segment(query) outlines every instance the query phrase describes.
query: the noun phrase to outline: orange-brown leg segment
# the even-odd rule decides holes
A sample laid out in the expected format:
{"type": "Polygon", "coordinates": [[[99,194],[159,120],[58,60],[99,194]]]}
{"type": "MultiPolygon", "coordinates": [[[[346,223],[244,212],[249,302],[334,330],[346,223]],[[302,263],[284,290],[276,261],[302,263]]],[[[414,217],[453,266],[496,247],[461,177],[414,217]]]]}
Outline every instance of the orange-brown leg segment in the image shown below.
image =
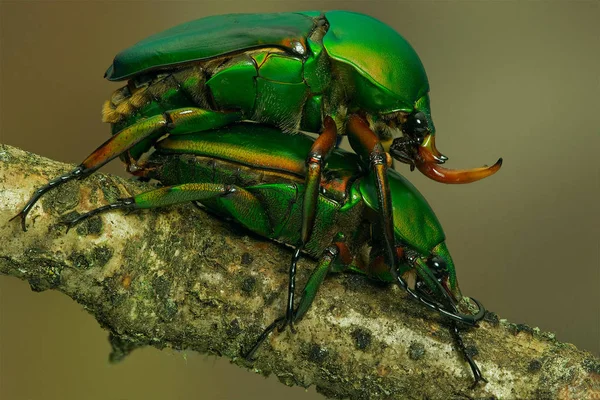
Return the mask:
{"type": "Polygon", "coordinates": [[[330,117],[326,117],[324,121],[324,130],[314,142],[308,155],[306,161],[306,166],[307,170],[305,179],[306,185],[303,202],[301,236],[301,242],[295,250],[291,260],[289,274],[288,296],[285,323],[278,328],[282,331],[288,324],[294,332],[293,324],[294,320],[295,282],[296,268],[301,252],[306,244],[309,240],[314,226],[321,180],[322,170],[327,158],[335,146],[337,138],[337,128],[334,120],[330,117]]]}
{"type": "Polygon", "coordinates": [[[303,244],[307,244],[314,225],[315,219],[322,172],[324,166],[327,158],[335,146],[337,138],[337,128],[333,119],[329,116],[324,119],[324,130],[313,144],[307,158],[306,163],[307,170],[306,177],[306,186],[303,204],[302,233],[301,235],[303,244]]]}
{"type": "MultiPolygon", "coordinates": [[[[391,195],[388,183],[387,174],[388,165],[391,161],[380,142],[378,137],[369,127],[368,123],[360,116],[354,114],[349,117],[347,129],[350,143],[352,147],[362,159],[369,162],[369,167],[374,175],[379,208],[380,222],[383,232],[383,238],[385,250],[385,259],[394,277],[397,277],[397,273],[396,268],[398,264],[395,249],[391,199],[391,195]]],[[[402,286],[406,289],[406,283],[402,286]]]]}
{"type": "Polygon", "coordinates": [[[20,212],[10,220],[20,217],[23,230],[26,231],[26,216],[41,196],[50,190],[74,179],[82,179],[88,176],[113,159],[119,156],[144,139],[152,137],[158,139],[166,133],[177,134],[187,133],[220,127],[241,119],[241,114],[234,112],[229,113],[212,111],[194,108],[183,108],[170,111],[141,120],[125,128],[106,141],[91,154],[78,166],[74,170],[55,179],[35,191],[33,195],[20,212]]]}

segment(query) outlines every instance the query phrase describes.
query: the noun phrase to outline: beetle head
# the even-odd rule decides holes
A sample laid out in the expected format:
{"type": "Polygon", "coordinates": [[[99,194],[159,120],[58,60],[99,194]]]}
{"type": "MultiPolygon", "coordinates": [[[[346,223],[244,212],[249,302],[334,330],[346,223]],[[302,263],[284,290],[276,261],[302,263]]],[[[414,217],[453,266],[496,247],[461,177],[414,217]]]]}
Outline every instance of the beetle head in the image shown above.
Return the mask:
{"type": "Polygon", "coordinates": [[[462,299],[462,295],[458,286],[454,264],[444,241],[433,248],[431,252],[425,255],[416,253],[409,250],[405,251],[404,263],[411,268],[403,274],[407,276],[414,275],[414,287],[410,287],[430,298],[436,299],[443,305],[448,306],[447,301],[455,305],[462,299]]]}
{"type": "Polygon", "coordinates": [[[345,94],[352,87],[348,97],[348,108],[368,114],[372,129],[379,131],[381,140],[394,139],[389,150],[394,158],[411,166],[411,170],[416,167],[427,176],[434,180],[446,183],[466,183],[475,181],[493,174],[500,168],[501,161],[489,168],[480,168],[468,170],[449,170],[439,166],[448,159],[435,148],[435,130],[431,117],[429,98],[429,84],[425,69],[415,50],[404,38],[388,25],[367,15],[345,11],[329,11],[324,14],[329,23],[329,28],[323,38],[323,45],[329,56],[336,62],[336,68],[344,78],[339,80],[345,94]]]}
{"type": "Polygon", "coordinates": [[[401,162],[409,164],[412,170],[416,168],[431,179],[444,183],[470,183],[487,177],[498,171],[503,163],[501,158],[492,166],[462,170],[449,169],[439,166],[449,159],[438,151],[435,144],[435,128],[432,121],[428,95],[424,95],[416,102],[413,111],[396,113],[392,119],[384,115],[382,120],[393,126],[398,125],[403,135],[393,139],[389,151],[393,158],[401,162]]]}
{"type": "MultiPolygon", "coordinates": [[[[461,301],[462,295],[457,282],[454,264],[444,241],[436,246],[428,253],[422,253],[405,244],[396,247],[398,262],[395,273],[406,282],[409,288],[426,298],[432,299],[446,308],[451,308],[461,301]]],[[[385,263],[381,248],[371,247],[371,259],[369,273],[373,276],[388,281],[395,280],[389,268],[385,263]]]]}
{"type": "MultiPolygon", "coordinates": [[[[422,194],[405,178],[394,170],[388,170],[388,184],[390,188],[394,234],[394,240],[397,246],[400,265],[396,266],[398,275],[407,274],[407,282],[412,282],[413,287],[427,289],[427,293],[435,298],[439,298],[444,295],[441,291],[443,287],[457,302],[461,297],[457,282],[454,264],[445,244],[445,235],[442,227],[437,217],[422,194]]],[[[371,174],[361,180],[360,189],[362,197],[368,207],[376,211],[378,210],[377,192],[371,174]]],[[[386,265],[374,266],[376,275],[384,276],[389,269],[386,265]]],[[[382,256],[380,246],[373,245],[372,259],[382,256]]],[[[379,229],[373,229],[373,243],[382,242],[378,234],[379,229]]],[[[386,281],[391,277],[387,276],[386,281]]]]}

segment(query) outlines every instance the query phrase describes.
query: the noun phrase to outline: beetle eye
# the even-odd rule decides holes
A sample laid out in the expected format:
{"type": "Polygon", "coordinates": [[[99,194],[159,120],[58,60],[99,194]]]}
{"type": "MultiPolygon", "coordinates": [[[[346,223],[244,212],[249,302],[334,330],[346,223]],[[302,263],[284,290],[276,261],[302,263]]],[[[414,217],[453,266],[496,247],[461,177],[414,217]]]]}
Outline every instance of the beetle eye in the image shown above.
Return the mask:
{"type": "Polygon", "coordinates": [[[403,132],[408,135],[414,137],[418,139],[422,139],[428,131],[428,124],[426,116],[423,112],[418,112],[410,115],[409,116],[406,122],[403,126],[403,132]]]}
{"type": "Polygon", "coordinates": [[[427,261],[427,265],[433,270],[432,272],[438,277],[443,274],[447,273],[447,265],[445,261],[440,257],[438,256],[434,256],[427,261]]]}

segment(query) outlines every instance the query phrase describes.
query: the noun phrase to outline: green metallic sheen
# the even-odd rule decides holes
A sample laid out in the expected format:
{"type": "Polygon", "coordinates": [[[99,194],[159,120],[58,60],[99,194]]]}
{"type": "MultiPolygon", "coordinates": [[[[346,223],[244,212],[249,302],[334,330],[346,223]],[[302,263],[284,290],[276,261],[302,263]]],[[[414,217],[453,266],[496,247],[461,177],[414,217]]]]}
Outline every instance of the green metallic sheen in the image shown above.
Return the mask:
{"type": "MultiPolygon", "coordinates": [[[[110,80],[135,79],[149,71],[170,73],[193,64],[208,69],[206,86],[208,90],[209,106],[217,110],[240,110],[245,118],[274,125],[285,130],[308,129],[318,133],[321,127],[315,123],[326,115],[335,116],[340,106],[347,106],[351,112],[366,111],[376,119],[379,115],[399,111],[412,112],[416,108],[425,113],[432,128],[428,96],[429,85],[422,63],[410,44],[389,26],[369,16],[346,11],[308,12],[298,13],[258,14],[234,14],[208,17],[186,23],[150,37],[118,54],[106,75],[110,80]],[[212,60],[224,63],[214,71],[204,64],[212,60]],[[317,110],[312,99],[320,94],[319,103],[321,110],[317,110]]],[[[176,84],[174,90],[156,95],[163,111],[184,106],[185,94],[175,93],[179,87],[190,93],[190,83],[176,84]]],[[[149,116],[145,110],[140,110],[139,117],[149,116]]],[[[200,79],[195,79],[195,84],[204,85],[200,79]]]]}
{"type": "MultiPolygon", "coordinates": [[[[303,178],[305,158],[315,140],[307,136],[286,134],[268,127],[254,124],[239,124],[197,134],[172,136],[158,143],[155,155],[160,166],[158,178],[166,185],[209,180],[216,182],[223,177],[215,178],[215,171],[248,167],[257,172],[254,178],[250,170],[244,181],[253,183],[246,190],[260,200],[261,206],[270,217],[271,225],[269,232],[244,223],[248,228],[266,237],[292,244],[300,242],[300,227],[302,223],[302,203],[305,187],[303,178]],[[193,165],[209,165],[203,157],[215,160],[217,164],[211,164],[202,174],[173,171],[190,171],[193,165]],[[279,175],[267,179],[276,183],[257,182],[271,173],[279,175]],[[187,157],[194,156],[200,159],[187,158],[178,162],[177,154],[187,157]],[[281,146],[285,142],[289,146],[281,146]]],[[[337,149],[329,156],[325,174],[349,175],[349,185],[343,189],[348,195],[341,201],[324,190],[320,192],[314,229],[306,250],[316,258],[330,243],[332,237],[340,230],[346,237],[353,237],[353,231],[362,219],[355,213],[363,214],[363,207],[377,212],[377,198],[374,184],[371,174],[364,174],[359,165],[355,154],[337,149]]],[[[445,236],[439,221],[424,198],[411,183],[394,170],[387,170],[392,199],[394,227],[396,242],[404,244],[425,256],[433,254],[442,257],[449,267],[450,282],[453,290],[458,290],[452,259],[444,244],[445,236]]],[[[234,219],[240,217],[232,214],[232,209],[226,209],[218,198],[210,201],[208,205],[214,211],[234,219]]],[[[376,278],[389,281],[393,278],[385,271],[376,278]]],[[[401,270],[410,268],[403,264],[401,270]]]]}
{"type": "Polygon", "coordinates": [[[118,54],[104,76],[111,81],[123,80],[140,73],[159,68],[217,57],[225,54],[263,47],[277,47],[286,48],[286,43],[290,40],[300,41],[313,29],[314,19],[298,13],[272,13],[268,14],[234,14],[210,16],[185,23],[151,36],[118,54]]]}
{"type": "Polygon", "coordinates": [[[304,103],[309,94],[305,83],[298,83],[292,84],[276,82],[259,77],[256,79],[257,85],[257,91],[261,94],[257,99],[253,120],[257,120],[287,129],[293,130],[293,126],[289,123],[301,119],[303,110],[297,106],[304,103]]]}
{"type": "Polygon", "coordinates": [[[268,80],[290,84],[303,83],[303,62],[301,59],[275,53],[276,54],[270,54],[261,65],[258,71],[260,77],[268,80]]]}
{"type": "MultiPolygon", "coordinates": [[[[247,120],[269,124],[288,132],[306,131],[320,134],[325,116],[336,119],[339,134],[347,131],[345,116],[352,113],[363,113],[373,121],[388,121],[382,115],[398,111],[410,112],[423,111],[427,116],[431,134],[435,134],[430,113],[427,78],[420,60],[406,40],[388,26],[368,16],[346,11],[312,12],[260,14],[235,14],[209,17],[186,23],[150,37],[118,54],[106,75],[111,80],[130,79],[127,87],[119,89],[105,108],[105,120],[112,123],[113,135],[158,114],[167,115],[177,109],[188,108],[220,113],[238,112],[236,121],[247,120]]],[[[160,135],[140,139],[121,158],[129,165],[134,164],[152,147],[160,135]]],[[[186,121],[186,127],[170,124],[167,134],[178,134],[215,128],[221,125],[218,121],[212,126],[209,120],[202,123],[186,121]]]]}
{"type": "MultiPolygon", "coordinates": [[[[400,238],[413,246],[422,253],[429,253],[436,246],[445,240],[445,235],[437,218],[424,197],[409,181],[393,169],[388,169],[389,184],[392,195],[392,210],[395,234],[400,238]]],[[[374,179],[362,179],[360,187],[362,196],[368,206],[376,210],[378,209],[374,179]]]]}
{"type": "Polygon", "coordinates": [[[214,100],[219,109],[227,110],[230,109],[240,109],[245,116],[251,116],[254,109],[256,97],[256,80],[257,72],[254,63],[250,57],[245,55],[234,59],[224,68],[215,73],[205,84],[210,88],[214,100]]]}
{"type": "Polygon", "coordinates": [[[319,131],[323,123],[323,118],[321,112],[323,105],[323,95],[315,95],[308,98],[305,107],[305,112],[302,119],[301,124],[301,129],[305,131],[311,132],[315,132],[319,131]]]}
{"type": "Polygon", "coordinates": [[[272,223],[268,211],[263,206],[263,201],[258,199],[251,190],[241,188],[237,188],[235,193],[231,195],[221,196],[216,199],[222,208],[226,210],[231,217],[249,229],[257,233],[268,237],[273,236],[272,223]]]}
{"type": "Polygon", "coordinates": [[[415,102],[429,91],[428,80],[423,66],[417,54],[407,41],[389,26],[367,15],[345,11],[331,11],[324,14],[331,26],[323,39],[323,44],[330,56],[334,59],[352,66],[363,76],[385,94],[386,102],[382,104],[382,111],[411,110],[415,102]]]}
{"type": "MultiPolygon", "coordinates": [[[[162,153],[171,154],[176,153],[212,157],[242,164],[255,168],[261,168],[288,173],[301,177],[304,173],[306,155],[315,140],[305,135],[275,135],[272,128],[263,125],[237,124],[197,134],[171,136],[160,142],[157,146],[157,150],[162,153]]],[[[327,162],[327,169],[338,174],[354,174],[359,172],[358,156],[340,149],[334,149],[327,162]]]]}
{"type": "Polygon", "coordinates": [[[303,76],[306,83],[309,87],[312,93],[322,93],[330,86],[331,80],[331,73],[329,72],[331,68],[331,64],[326,52],[323,51],[323,44],[308,38],[308,44],[310,55],[304,63],[304,67],[303,76]]]}
{"type": "Polygon", "coordinates": [[[182,108],[174,110],[169,113],[172,123],[175,122],[174,127],[170,129],[169,133],[176,135],[183,134],[205,130],[208,127],[223,126],[236,121],[240,119],[240,113],[223,113],[198,109],[182,108]]]}

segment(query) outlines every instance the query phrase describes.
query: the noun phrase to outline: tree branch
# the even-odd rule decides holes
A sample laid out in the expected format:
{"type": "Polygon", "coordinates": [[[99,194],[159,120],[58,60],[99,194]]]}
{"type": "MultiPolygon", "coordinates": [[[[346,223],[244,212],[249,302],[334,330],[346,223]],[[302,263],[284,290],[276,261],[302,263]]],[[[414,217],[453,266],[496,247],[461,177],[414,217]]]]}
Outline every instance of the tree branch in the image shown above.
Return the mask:
{"type": "MultiPolygon", "coordinates": [[[[5,145],[0,146],[0,273],[28,280],[33,290],[56,289],[83,305],[110,333],[113,350],[110,359],[117,361],[139,346],[184,348],[228,357],[235,363],[265,375],[274,374],[286,385],[317,386],[317,390],[329,397],[360,399],[391,398],[593,398],[600,395],[600,362],[588,353],[556,341],[552,335],[527,326],[508,323],[490,312],[478,328],[463,332],[464,340],[489,382],[471,391],[472,376],[469,367],[455,350],[449,333],[438,317],[408,298],[395,286],[381,287],[358,275],[338,274],[327,279],[307,316],[297,326],[297,334],[275,332],[259,350],[252,365],[239,356],[250,348],[266,325],[284,312],[290,249],[254,236],[234,224],[216,218],[190,205],[124,214],[118,211],[93,218],[68,232],[58,221],[73,210],[83,212],[148,189],[151,185],[97,173],[82,182],[71,182],[45,195],[27,219],[29,231],[22,232],[18,221],[8,222],[38,186],[73,168],[5,145]]],[[[304,259],[299,266],[299,287],[306,281],[315,261],[304,259]]]]}

